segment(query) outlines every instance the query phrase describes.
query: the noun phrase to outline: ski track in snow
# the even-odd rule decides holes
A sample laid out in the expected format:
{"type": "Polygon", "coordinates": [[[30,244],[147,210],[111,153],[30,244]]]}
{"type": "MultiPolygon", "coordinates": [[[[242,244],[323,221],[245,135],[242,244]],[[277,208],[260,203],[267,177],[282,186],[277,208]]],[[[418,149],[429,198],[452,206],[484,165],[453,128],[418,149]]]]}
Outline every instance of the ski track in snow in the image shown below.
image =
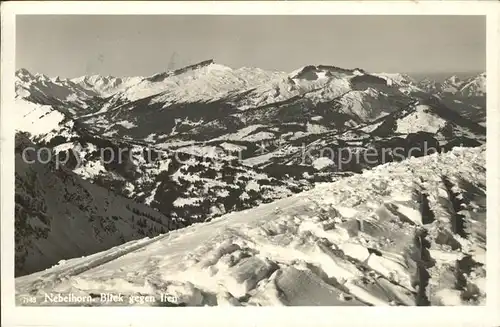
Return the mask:
{"type": "MultiPolygon", "coordinates": [[[[16,297],[19,304],[26,295],[37,296],[41,304],[46,293],[86,296],[108,292],[129,296],[153,296],[154,302],[140,301],[106,304],[111,305],[195,306],[206,305],[424,305],[451,305],[469,303],[485,304],[485,240],[480,238],[485,235],[485,147],[471,149],[457,148],[450,152],[383,165],[358,175],[319,185],[310,191],[241,212],[230,213],[206,223],[200,223],[153,238],[130,242],[103,252],[67,261],[44,271],[16,278],[16,297]],[[161,294],[170,296],[168,302],[160,299],[161,294]]],[[[91,305],[103,305],[96,296],[91,305]]]]}

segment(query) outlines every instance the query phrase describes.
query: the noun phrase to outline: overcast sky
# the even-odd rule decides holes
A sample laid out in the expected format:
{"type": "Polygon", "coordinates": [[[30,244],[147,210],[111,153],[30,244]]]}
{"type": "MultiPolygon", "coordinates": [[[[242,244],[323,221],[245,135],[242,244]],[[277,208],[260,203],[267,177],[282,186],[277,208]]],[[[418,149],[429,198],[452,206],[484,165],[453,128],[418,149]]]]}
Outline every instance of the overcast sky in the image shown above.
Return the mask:
{"type": "Polygon", "coordinates": [[[236,68],[244,66],[285,71],[291,71],[307,64],[326,64],[349,68],[359,67],[373,72],[405,72],[409,73],[466,72],[485,71],[486,53],[486,25],[484,16],[276,16],[102,16],[17,16],[17,41],[16,67],[52,76],[71,77],[92,74],[123,76],[145,76],[213,58],[217,63],[236,68]]]}

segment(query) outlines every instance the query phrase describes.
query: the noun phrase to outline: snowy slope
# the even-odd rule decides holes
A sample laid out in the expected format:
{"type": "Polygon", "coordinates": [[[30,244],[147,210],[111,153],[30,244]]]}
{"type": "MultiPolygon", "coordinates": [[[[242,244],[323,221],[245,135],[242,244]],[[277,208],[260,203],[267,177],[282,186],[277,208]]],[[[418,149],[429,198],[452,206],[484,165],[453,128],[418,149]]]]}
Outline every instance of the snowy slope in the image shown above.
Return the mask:
{"type": "Polygon", "coordinates": [[[472,76],[463,80],[456,76],[452,76],[444,81],[441,85],[442,93],[448,93],[457,94],[464,97],[478,97],[485,96],[486,92],[486,72],[473,76],[472,76]]]}
{"type": "Polygon", "coordinates": [[[38,297],[41,305],[52,305],[42,300],[45,293],[73,295],[94,305],[151,305],[155,306],[206,305],[439,305],[485,304],[485,147],[475,148],[456,148],[451,152],[380,166],[364,173],[319,186],[310,191],[244,212],[228,214],[215,220],[165,234],[151,240],[131,242],[85,258],[73,259],[45,271],[16,279],[16,298],[29,294],[38,297]],[[103,303],[99,301],[99,293],[123,294],[124,303],[103,303]]]}
{"type": "Polygon", "coordinates": [[[54,130],[59,130],[61,125],[65,119],[65,115],[51,106],[49,105],[44,105],[31,102],[24,99],[17,98],[15,101],[15,129],[23,132],[27,132],[34,136],[44,135],[54,130]]]}
{"type": "Polygon", "coordinates": [[[16,141],[15,173],[16,177],[15,194],[16,212],[15,216],[16,236],[16,275],[29,273],[49,267],[60,260],[94,253],[131,240],[153,235],[184,226],[175,220],[167,217],[146,206],[117,195],[110,191],[87,182],[63,167],[56,167],[53,161],[47,163],[47,152],[39,152],[40,157],[37,159],[35,152],[27,147],[36,148],[25,135],[17,134],[16,141]],[[21,157],[25,149],[25,158],[21,157]]]}
{"type": "Polygon", "coordinates": [[[426,105],[417,105],[413,111],[409,114],[397,120],[396,123],[397,125],[396,132],[401,134],[414,133],[421,131],[435,134],[446,125],[447,121],[440,117],[433,114],[430,107],[426,105]]]}
{"type": "Polygon", "coordinates": [[[199,69],[190,74],[186,73],[180,75],[176,75],[166,80],[174,85],[168,87],[168,89],[151,100],[152,103],[162,103],[164,108],[174,103],[181,102],[203,102],[212,101],[226,95],[232,91],[249,89],[257,85],[264,84],[282,74],[258,69],[241,68],[234,70],[226,66],[212,63],[203,69],[199,69]]]}
{"type": "Polygon", "coordinates": [[[441,88],[443,93],[449,93],[453,94],[458,93],[460,89],[464,82],[458,77],[454,75],[445,80],[441,85],[441,88]]]}
{"type": "Polygon", "coordinates": [[[486,86],[487,88],[486,79],[486,73],[483,73],[475,77],[469,79],[462,84],[459,92],[463,96],[473,97],[474,96],[485,96],[486,94],[486,86]]]}

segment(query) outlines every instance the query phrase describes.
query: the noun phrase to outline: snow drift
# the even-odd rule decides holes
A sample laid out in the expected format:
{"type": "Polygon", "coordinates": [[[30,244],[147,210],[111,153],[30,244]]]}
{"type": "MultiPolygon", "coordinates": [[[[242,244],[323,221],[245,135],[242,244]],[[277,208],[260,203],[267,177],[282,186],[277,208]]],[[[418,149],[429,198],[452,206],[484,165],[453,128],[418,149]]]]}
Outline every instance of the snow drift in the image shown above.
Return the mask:
{"type": "MultiPolygon", "coordinates": [[[[382,165],[358,175],[319,185],[312,190],[246,211],[228,214],[214,220],[167,233],[152,239],[130,242],[90,256],[72,259],[46,270],[16,279],[16,296],[19,302],[26,295],[36,296],[41,305],[54,305],[45,295],[72,295],[74,299],[86,300],[86,305],[138,305],[171,306],[228,305],[236,306],[291,305],[437,305],[485,304],[485,214],[485,146],[475,148],[455,148],[449,152],[382,165]],[[101,293],[122,295],[123,301],[102,302],[101,293]]],[[[70,300],[62,304],[77,304],[70,300]]]]}

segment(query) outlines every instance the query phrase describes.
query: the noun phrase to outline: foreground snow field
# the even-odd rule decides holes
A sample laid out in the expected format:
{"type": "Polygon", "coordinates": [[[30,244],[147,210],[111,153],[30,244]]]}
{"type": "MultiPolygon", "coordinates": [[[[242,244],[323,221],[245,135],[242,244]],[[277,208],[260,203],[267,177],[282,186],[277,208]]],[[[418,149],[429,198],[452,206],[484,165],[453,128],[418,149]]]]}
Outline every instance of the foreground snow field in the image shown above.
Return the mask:
{"type": "Polygon", "coordinates": [[[485,146],[476,148],[454,148],[451,152],[382,165],[369,171],[331,183],[321,184],[309,191],[246,211],[228,214],[207,223],[200,223],[153,238],[130,242],[90,256],[71,259],[47,270],[15,279],[17,304],[58,305],[138,305],[171,306],[230,305],[440,305],[485,304],[485,239],[486,197],[485,146]],[[107,302],[111,294],[118,296],[107,302]]]}

